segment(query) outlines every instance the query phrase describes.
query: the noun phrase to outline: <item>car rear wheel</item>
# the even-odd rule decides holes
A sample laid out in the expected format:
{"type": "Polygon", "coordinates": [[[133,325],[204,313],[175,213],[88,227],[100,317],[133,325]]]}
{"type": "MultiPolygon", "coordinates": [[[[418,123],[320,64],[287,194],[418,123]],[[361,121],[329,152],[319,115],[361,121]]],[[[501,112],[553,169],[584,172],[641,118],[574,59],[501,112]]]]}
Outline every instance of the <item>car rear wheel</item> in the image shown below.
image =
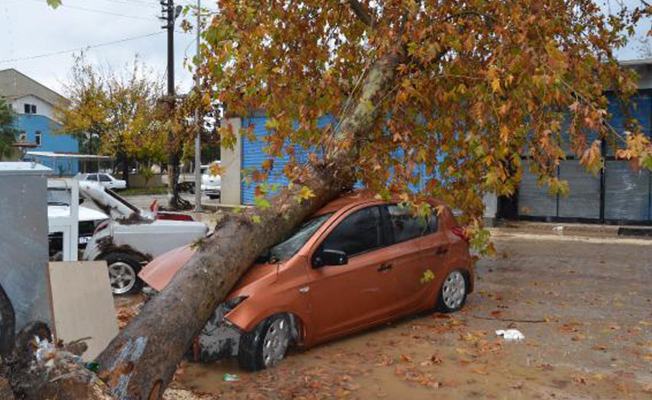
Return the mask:
{"type": "Polygon", "coordinates": [[[461,270],[455,270],[448,274],[448,275],[444,280],[441,287],[438,300],[437,307],[440,311],[447,313],[458,311],[460,310],[466,301],[468,284],[466,276],[461,270]]]}
{"type": "Polygon", "coordinates": [[[291,321],[287,315],[279,314],[266,319],[257,325],[253,331],[244,333],[240,339],[238,357],[239,365],[244,369],[253,372],[272,367],[277,364],[283,359],[290,344],[292,336],[291,321]]]}
{"type": "Polygon", "coordinates": [[[113,294],[118,295],[137,293],[142,289],[143,283],[138,274],[141,268],[140,259],[133,255],[125,253],[110,253],[104,258],[107,262],[110,281],[113,294]]]}

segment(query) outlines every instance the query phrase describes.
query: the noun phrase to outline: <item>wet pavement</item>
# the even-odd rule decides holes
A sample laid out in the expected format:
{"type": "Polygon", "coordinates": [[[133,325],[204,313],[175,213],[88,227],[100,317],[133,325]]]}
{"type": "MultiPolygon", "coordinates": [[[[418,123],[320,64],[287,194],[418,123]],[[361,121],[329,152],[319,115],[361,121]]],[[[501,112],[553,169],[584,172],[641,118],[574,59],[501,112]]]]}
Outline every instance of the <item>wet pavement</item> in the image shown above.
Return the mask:
{"type": "Polygon", "coordinates": [[[172,387],[189,389],[208,398],[231,399],[319,399],[334,398],[379,399],[652,399],[652,244],[649,240],[589,239],[534,235],[519,236],[496,229],[494,239],[499,255],[494,259],[480,259],[477,268],[479,281],[463,312],[451,315],[423,314],[305,351],[294,351],[276,368],[253,374],[242,371],[235,360],[206,365],[183,362],[172,387]],[[522,342],[506,342],[494,334],[497,329],[516,328],[526,336],[522,342]],[[223,382],[225,373],[238,374],[240,381],[223,382]]]}

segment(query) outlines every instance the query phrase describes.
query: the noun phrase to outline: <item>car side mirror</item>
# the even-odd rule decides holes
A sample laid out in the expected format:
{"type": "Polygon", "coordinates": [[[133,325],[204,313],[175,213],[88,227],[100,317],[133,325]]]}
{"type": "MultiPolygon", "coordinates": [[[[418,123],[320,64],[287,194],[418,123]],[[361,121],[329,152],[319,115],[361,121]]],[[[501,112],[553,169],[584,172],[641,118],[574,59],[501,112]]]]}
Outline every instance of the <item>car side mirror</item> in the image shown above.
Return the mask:
{"type": "Polygon", "coordinates": [[[324,266],[333,266],[344,265],[348,264],[348,257],[345,251],[338,250],[325,249],[317,252],[313,257],[313,268],[320,268],[324,266]]]}

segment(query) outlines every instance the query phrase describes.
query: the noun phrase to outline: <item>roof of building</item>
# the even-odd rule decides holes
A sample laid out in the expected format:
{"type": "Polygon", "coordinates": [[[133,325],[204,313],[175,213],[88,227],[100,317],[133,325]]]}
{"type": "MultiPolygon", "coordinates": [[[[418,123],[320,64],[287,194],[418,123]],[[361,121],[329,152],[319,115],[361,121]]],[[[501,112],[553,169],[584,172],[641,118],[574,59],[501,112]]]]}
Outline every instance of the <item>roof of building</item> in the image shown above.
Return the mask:
{"type": "Polygon", "coordinates": [[[32,162],[0,162],[0,175],[6,176],[7,175],[48,175],[52,173],[52,169],[46,167],[40,164],[32,162]]]}
{"type": "Polygon", "coordinates": [[[56,159],[59,158],[67,159],[90,160],[111,160],[110,156],[95,155],[85,154],[81,154],[73,152],[64,152],[42,151],[27,151],[26,155],[36,156],[40,157],[56,159]]]}
{"type": "Polygon", "coordinates": [[[20,72],[12,68],[10,69],[0,70],[0,95],[10,100],[12,100],[31,95],[35,96],[53,105],[68,101],[65,97],[20,72]]]}
{"type": "Polygon", "coordinates": [[[623,60],[619,61],[619,64],[623,66],[629,66],[634,67],[639,66],[652,65],[652,59],[634,59],[630,60],[623,60]]]}

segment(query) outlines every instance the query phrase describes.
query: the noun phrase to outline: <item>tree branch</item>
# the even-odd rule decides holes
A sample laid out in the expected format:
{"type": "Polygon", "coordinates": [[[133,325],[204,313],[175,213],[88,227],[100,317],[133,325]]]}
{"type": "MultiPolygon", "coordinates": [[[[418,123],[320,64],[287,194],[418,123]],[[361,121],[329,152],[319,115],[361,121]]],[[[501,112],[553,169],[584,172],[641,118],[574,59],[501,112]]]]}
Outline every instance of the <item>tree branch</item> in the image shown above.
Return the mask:
{"type": "Polygon", "coordinates": [[[348,0],[349,4],[356,15],[362,22],[371,27],[375,26],[372,18],[367,9],[357,0],[348,0]]]}

